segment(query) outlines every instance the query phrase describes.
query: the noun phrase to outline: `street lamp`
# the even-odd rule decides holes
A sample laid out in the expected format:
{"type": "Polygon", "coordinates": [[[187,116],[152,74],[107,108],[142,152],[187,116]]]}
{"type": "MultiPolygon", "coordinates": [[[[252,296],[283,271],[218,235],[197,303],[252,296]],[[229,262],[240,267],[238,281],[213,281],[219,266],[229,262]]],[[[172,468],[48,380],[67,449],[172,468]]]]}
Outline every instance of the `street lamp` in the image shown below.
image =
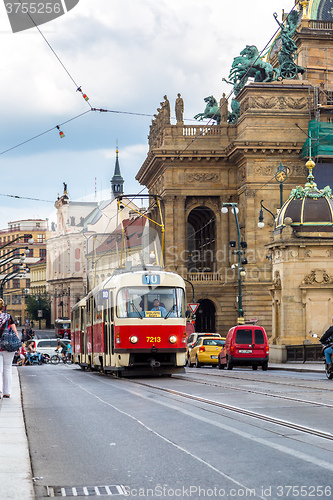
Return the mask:
{"type": "Polygon", "coordinates": [[[0,250],[10,245],[16,241],[17,241],[22,238],[28,238],[27,243],[29,244],[33,244],[34,242],[34,240],[31,234],[27,235],[21,235],[15,238],[9,242],[4,245],[0,247],[0,250]]]}
{"type": "Polygon", "coordinates": [[[19,279],[25,278],[25,269],[22,263],[19,270],[16,270],[12,271],[5,276],[0,282],[0,298],[3,299],[3,293],[4,285],[11,280],[17,278],[15,277],[19,277],[19,279]],[[23,270],[24,272],[22,275],[23,270]]]}
{"type": "MultiPolygon", "coordinates": [[[[238,324],[244,324],[244,313],[242,303],[242,287],[241,277],[246,275],[245,268],[241,266],[247,264],[247,259],[241,256],[245,253],[243,249],[247,248],[247,242],[241,242],[240,231],[238,219],[237,214],[239,210],[236,203],[223,203],[221,211],[225,214],[228,213],[229,206],[234,214],[236,224],[238,241],[238,250],[233,251],[234,254],[238,255],[238,263],[233,265],[232,267],[235,268],[237,267],[238,277],[238,321],[237,319],[238,324]]],[[[237,246],[235,241],[230,241],[230,245],[233,249],[237,246]]]]}
{"type": "Polygon", "coordinates": [[[264,221],[263,210],[267,211],[273,218],[275,221],[275,217],[273,213],[264,206],[263,205],[263,200],[261,200],[260,203],[261,209],[260,207],[259,217],[258,226],[260,229],[264,227],[264,221]]]}

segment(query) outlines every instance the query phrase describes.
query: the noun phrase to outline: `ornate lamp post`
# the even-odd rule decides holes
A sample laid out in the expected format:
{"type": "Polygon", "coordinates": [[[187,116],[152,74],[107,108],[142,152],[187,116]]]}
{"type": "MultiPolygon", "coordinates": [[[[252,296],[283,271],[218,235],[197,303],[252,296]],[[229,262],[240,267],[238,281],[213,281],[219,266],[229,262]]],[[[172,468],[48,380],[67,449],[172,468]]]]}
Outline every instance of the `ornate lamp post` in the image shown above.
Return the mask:
{"type": "MultiPolygon", "coordinates": [[[[281,162],[275,174],[275,178],[278,183],[279,181],[280,195],[280,209],[282,208],[283,202],[283,184],[286,180],[288,176],[286,167],[283,166],[281,162]]],[[[258,225],[259,229],[264,227],[264,223],[263,210],[267,211],[271,216],[275,219],[275,218],[274,214],[263,205],[263,200],[260,201],[261,208],[260,208],[258,225]]]]}
{"type": "Polygon", "coordinates": [[[28,239],[27,243],[32,244],[34,243],[34,240],[31,234],[27,235],[22,235],[15,238],[9,242],[4,245],[0,247],[0,251],[1,250],[6,247],[10,245],[16,241],[23,238],[28,238],[28,239]]]}
{"type": "MultiPolygon", "coordinates": [[[[238,263],[233,265],[233,268],[237,267],[238,279],[238,321],[237,319],[238,324],[244,324],[244,314],[242,302],[242,283],[241,279],[246,273],[244,267],[241,265],[247,263],[247,259],[242,257],[244,250],[247,246],[246,242],[241,242],[240,231],[238,219],[237,214],[239,210],[236,203],[223,203],[221,211],[225,214],[228,213],[228,206],[232,209],[235,219],[237,231],[238,249],[233,252],[234,254],[238,255],[238,263]]],[[[230,240],[230,247],[236,247],[236,242],[230,240]]]]}
{"type": "Polygon", "coordinates": [[[0,282],[0,298],[3,299],[3,290],[6,283],[15,278],[18,277],[21,279],[25,276],[25,272],[22,276],[22,272],[26,270],[25,269],[22,260],[21,263],[19,270],[16,270],[12,271],[6,275],[5,276],[0,282]]]}
{"type": "Polygon", "coordinates": [[[263,205],[263,200],[260,201],[261,208],[259,213],[259,217],[258,226],[259,228],[263,228],[265,224],[264,225],[264,221],[263,210],[267,211],[273,218],[275,221],[275,217],[274,214],[263,205]]]}

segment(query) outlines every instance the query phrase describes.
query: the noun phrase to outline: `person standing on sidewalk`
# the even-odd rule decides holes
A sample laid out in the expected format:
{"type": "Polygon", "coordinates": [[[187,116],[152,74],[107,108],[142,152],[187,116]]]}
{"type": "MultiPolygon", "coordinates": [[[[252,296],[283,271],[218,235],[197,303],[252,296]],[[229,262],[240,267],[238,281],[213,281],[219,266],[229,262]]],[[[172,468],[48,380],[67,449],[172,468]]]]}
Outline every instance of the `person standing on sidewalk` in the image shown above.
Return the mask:
{"type": "MultiPolygon", "coordinates": [[[[11,393],[12,385],[12,363],[15,352],[2,351],[0,347],[0,399],[3,393],[3,398],[9,398],[11,393]]],[[[7,313],[3,311],[4,302],[0,297],[0,339],[1,337],[6,325],[7,320],[8,322],[8,328],[10,327],[19,338],[17,331],[15,323],[12,317],[7,313]]]]}
{"type": "MultiPolygon", "coordinates": [[[[329,369],[333,368],[332,360],[333,348],[333,324],[332,326],[328,328],[321,338],[319,339],[322,344],[323,344],[324,348],[324,353],[326,361],[326,365],[327,364],[329,369]]],[[[333,322],[333,316],[332,318],[332,324],[333,322]]]]}

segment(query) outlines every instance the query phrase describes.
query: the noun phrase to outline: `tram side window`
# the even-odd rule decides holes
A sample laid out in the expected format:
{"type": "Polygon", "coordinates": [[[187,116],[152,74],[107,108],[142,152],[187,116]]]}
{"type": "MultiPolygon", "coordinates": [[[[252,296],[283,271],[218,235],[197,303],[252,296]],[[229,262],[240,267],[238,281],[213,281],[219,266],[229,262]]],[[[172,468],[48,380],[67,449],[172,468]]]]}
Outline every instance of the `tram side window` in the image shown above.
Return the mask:
{"type": "Polygon", "coordinates": [[[117,299],[117,316],[121,318],[148,317],[156,317],[156,315],[149,315],[148,312],[155,310],[154,305],[154,301],[158,300],[160,307],[161,317],[173,318],[177,317],[182,319],[185,315],[185,298],[183,289],[179,288],[163,287],[157,287],[152,290],[145,287],[125,287],[118,292],[117,299]]]}

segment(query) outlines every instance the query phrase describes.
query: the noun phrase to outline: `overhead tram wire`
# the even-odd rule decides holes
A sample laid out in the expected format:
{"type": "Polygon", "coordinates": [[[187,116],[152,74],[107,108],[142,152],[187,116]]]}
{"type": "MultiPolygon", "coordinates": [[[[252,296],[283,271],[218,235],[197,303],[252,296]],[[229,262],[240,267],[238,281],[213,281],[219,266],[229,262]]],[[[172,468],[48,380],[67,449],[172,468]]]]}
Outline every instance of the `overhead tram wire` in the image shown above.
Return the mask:
{"type": "Polygon", "coordinates": [[[0,151],[0,155],[2,155],[21,146],[38,138],[54,130],[59,126],[60,126],[64,125],[81,117],[91,112],[91,109],[90,109],[86,111],[61,123],[60,124],[49,129],[39,134],[16,145],[1,152],[0,151]]]}
{"type": "Polygon", "coordinates": [[[18,199],[23,199],[27,200],[43,202],[48,203],[54,203],[54,201],[48,200],[39,199],[37,198],[27,197],[16,195],[4,194],[0,193],[0,196],[4,197],[8,197],[18,199]]]}
{"type": "MultiPolygon", "coordinates": [[[[33,18],[28,11],[26,13],[44,40],[47,45],[63,68],[66,73],[76,87],[76,90],[81,92],[83,95],[81,88],[81,86],[77,83],[56,52],[53,48],[52,46],[38,26],[33,18]]],[[[85,99],[88,105],[89,105],[91,109],[92,107],[88,100],[85,99]]],[[[22,0],[19,0],[19,3],[23,6],[22,0]]]]}

